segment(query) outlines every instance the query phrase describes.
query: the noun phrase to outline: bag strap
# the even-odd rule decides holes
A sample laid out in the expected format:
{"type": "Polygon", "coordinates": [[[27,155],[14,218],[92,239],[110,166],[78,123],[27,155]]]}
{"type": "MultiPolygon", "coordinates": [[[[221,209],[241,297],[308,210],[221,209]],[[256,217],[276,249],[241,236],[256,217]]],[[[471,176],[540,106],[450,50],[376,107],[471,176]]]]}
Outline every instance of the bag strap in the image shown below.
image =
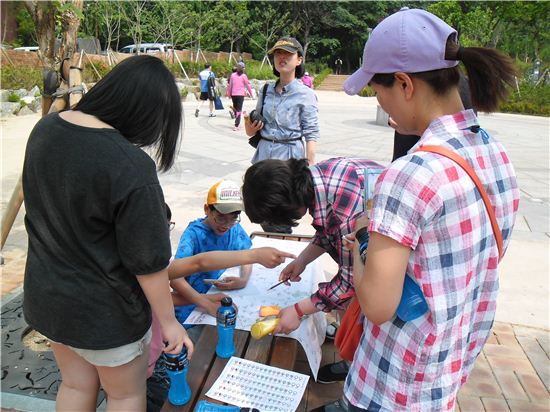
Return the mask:
{"type": "Polygon", "coordinates": [[[268,83],[266,82],[263,87],[262,94],[262,106],[260,110],[260,115],[263,115],[264,101],[265,103],[266,94],[268,86],[268,83]]]}
{"type": "Polygon", "coordinates": [[[448,158],[457,164],[470,176],[477,188],[481,196],[487,210],[496,241],[499,255],[499,263],[503,256],[503,240],[501,231],[496,220],[495,214],[488,196],[479,178],[473,169],[467,161],[459,155],[451,150],[440,146],[430,145],[425,145],[416,150],[419,151],[429,152],[438,154],[448,158]]]}

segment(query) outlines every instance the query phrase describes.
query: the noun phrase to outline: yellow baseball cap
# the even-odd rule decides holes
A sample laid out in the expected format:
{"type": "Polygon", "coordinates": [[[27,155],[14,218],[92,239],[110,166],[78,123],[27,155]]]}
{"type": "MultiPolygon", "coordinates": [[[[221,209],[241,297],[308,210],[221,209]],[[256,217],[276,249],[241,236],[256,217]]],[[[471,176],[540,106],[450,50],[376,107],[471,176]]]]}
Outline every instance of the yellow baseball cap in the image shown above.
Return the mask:
{"type": "Polygon", "coordinates": [[[222,214],[232,213],[244,210],[244,206],[242,201],[241,188],[235,182],[228,180],[220,180],[210,188],[207,197],[207,204],[213,206],[216,210],[222,214]]]}

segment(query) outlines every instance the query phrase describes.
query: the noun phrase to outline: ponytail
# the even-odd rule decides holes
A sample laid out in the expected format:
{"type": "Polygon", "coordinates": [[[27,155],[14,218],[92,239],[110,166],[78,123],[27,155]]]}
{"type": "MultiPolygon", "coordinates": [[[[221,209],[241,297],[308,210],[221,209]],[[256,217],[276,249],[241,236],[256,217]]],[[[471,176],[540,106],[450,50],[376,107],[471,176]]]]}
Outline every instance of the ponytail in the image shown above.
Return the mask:
{"type": "Polygon", "coordinates": [[[498,50],[490,48],[472,47],[463,48],[450,39],[447,41],[446,54],[446,59],[460,60],[466,68],[471,96],[473,106],[482,111],[489,112],[495,111],[498,107],[500,102],[506,99],[509,92],[507,85],[513,86],[515,82],[515,77],[517,74],[517,70],[511,58],[498,50]]]}

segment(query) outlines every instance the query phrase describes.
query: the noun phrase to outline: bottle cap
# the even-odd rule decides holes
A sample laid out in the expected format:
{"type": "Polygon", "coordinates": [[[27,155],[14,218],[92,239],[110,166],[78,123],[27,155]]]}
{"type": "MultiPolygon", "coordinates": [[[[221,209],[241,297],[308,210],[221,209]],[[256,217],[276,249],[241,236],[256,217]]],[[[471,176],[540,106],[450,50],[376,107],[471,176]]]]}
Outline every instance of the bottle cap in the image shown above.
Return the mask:
{"type": "Polygon", "coordinates": [[[222,306],[232,306],[232,301],[231,297],[223,297],[221,301],[222,306]]]}

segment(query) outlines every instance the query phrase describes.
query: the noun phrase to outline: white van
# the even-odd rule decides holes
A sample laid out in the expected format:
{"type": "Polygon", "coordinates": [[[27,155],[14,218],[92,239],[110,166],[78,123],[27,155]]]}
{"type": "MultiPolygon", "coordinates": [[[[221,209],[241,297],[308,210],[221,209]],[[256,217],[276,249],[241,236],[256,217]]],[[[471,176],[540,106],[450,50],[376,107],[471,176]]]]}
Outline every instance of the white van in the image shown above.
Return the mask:
{"type": "MultiPolygon", "coordinates": [[[[152,54],[164,52],[168,52],[169,50],[173,50],[173,45],[169,44],[161,43],[141,43],[139,48],[139,52],[143,54],[152,54]]],[[[134,44],[123,47],[118,51],[121,53],[128,53],[130,54],[137,53],[137,48],[135,44],[134,44]]]]}
{"type": "Polygon", "coordinates": [[[21,51],[32,52],[36,52],[40,49],[39,48],[38,46],[27,46],[23,47],[17,47],[12,50],[17,51],[21,51]]]}

